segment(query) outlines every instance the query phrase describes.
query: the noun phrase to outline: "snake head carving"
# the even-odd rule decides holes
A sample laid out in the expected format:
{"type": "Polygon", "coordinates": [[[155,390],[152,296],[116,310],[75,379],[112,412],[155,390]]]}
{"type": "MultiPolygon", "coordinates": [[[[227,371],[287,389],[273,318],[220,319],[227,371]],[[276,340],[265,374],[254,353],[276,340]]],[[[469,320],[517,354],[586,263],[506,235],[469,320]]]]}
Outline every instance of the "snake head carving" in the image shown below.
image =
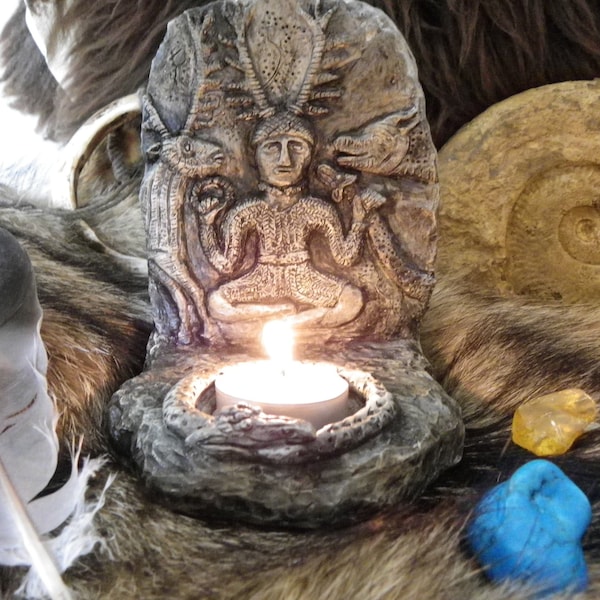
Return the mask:
{"type": "Polygon", "coordinates": [[[360,132],[344,134],[336,138],[333,143],[334,148],[337,153],[336,159],[339,165],[361,171],[384,176],[391,176],[401,173],[399,168],[409,149],[409,132],[421,121],[416,103],[407,110],[393,113],[381,119],[368,124],[360,132]]]}

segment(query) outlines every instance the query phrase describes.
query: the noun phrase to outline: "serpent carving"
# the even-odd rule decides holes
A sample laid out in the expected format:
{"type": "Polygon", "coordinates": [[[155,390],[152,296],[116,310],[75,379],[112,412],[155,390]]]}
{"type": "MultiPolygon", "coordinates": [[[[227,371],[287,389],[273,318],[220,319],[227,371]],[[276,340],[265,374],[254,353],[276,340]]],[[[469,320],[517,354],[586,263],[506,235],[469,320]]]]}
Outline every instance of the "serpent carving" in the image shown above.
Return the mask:
{"type": "MultiPolygon", "coordinates": [[[[146,180],[140,195],[146,225],[149,272],[168,292],[175,304],[180,323],[176,336],[179,343],[188,344],[198,338],[201,333],[208,333],[204,328],[210,324],[206,314],[204,293],[190,269],[183,223],[183,204],[189,187],[193,181],[216,174],[223,164],[224,155],[220,146],[210,141],[195,137],[186,131],[174,136],[166,129],[150,100],[146,98],[143,105],[147,115],[146,127],[154,129],[160,136],[160,140],[145,151],[154,171],[146,180]]],[[[168,334],[168,331],[162,330],[159,321],[157,334],[168,334]]]]}

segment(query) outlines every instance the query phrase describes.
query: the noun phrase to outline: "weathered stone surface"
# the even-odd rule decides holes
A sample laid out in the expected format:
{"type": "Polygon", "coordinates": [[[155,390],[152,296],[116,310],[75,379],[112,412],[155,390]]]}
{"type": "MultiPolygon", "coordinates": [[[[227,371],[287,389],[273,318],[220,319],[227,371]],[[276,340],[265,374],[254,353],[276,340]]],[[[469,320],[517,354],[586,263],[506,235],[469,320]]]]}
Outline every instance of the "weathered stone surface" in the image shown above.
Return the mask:
{"type": "MultiPolygon", "coordinates": [[[[310,527],[330,523],[355,521],[375,510],[401,500],[412,500],[442,471],[460,460],[464,430],[457,405],[427,373],[424,360],[411,343],[400,341],[363,345],[357,344],[333,351],[327,358],[333,363],[369,372],[391,392],[397,408],[393,419],[375,435],[340,452],[331,452],[322,456],[310,454],[296,465],[258,456],[224,443],[209,445],[190,443],[190,439],[173,432],[163,418],[163,400],[171,386],[191,372],[196,371],[210,381],[224,364],[224,358],[208,353],[202,354],[184,349],[162,354],[151,369],[124,385],[113,398],[108,414],[110,432],[118,452],[133,463],[149,486],[165,494],[170,506],[188,513],[205,516],[214,512],[259,523],[274,523],[310,527]]],[[[295,442],[301,453],[304,442],[293,435],[298,431],[308,432],[306,427],[292,431],[290,439],[279,442],[282,449],[295,442]]],[[[310,360],[322,355],[314,346],[301,358],[310,360]]],[[[236,362],[256,358],[234,353],[226,361],[236,362]]],[[[276,447],[277,439],[269,443],[276,447]]]]}
{"type": "Polygon", "coordinates": [[[285,317],[305,336],[319,335],[323,339],[414,337],[432,288],[438,190],[435,156],[414,60],[401,34],[383,13],[360,2],[298,0],[248,0],[240,2],[223,1],[188,11],[172,23],[152,66],[143,108],[142,143],[147,165],[140,199],[146,216],[150,283],[157,334],[181,345],[203,340],[245,343],[257,339],[266,320],[285,317]]]}
{"type": "Polygon", "coordinates": [[[549,85],[522,93],[492,107],[456,134],[439,153],[439,170],[441,190],[440,227],[440,242],[437,266],[440,272],[463,272],[471,281],[484,287],[552,300],[597,302],[600,295],[600,207],[598,193],[600,182],[600,82],[579,81],[549,85]]]}
{"type": "Polygon", "coordinates": [[[147,163],[140,197],[145,220],[151,299],[155,323],[144,374],[122,386],[109,406],[109,430],[119,453],[134,465],[148,484],[168,497],[170,505],[195,515],[215,511],[251,521],[306,526],[356,520],[370,510],[415,497],[440,471],[458,462],[465,434],[457,405],[429,375],[417,341],[419,321],[426,308],[433,284],[438,193],[436,162],[414,60],[401,34],[384,14],[361,2],[329,0],[225,0],[188,11],[173,21],[153,63],[143,104],[142,147],[147,163]],[[314,431],[309,422],[264,414],[257,407],[240,403],[214,414],[213,379],[224,366],[261,357],[259,342],[264,324],[282,318],[294,329],[304,359],[333,363],[354,391],[347,417],[314,431]]]}

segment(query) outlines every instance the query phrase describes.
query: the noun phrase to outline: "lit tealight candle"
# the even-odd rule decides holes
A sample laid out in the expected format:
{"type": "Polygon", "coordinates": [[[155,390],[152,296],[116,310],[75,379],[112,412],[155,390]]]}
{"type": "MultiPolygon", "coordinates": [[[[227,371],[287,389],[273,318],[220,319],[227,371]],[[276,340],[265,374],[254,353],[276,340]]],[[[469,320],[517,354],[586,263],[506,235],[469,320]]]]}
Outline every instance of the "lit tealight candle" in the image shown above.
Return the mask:
{"type": "Polygon", "coordinates": [[[259,406],[265,413],[302,419],[310,422],[317,430],[325,425],[342,419],[347,415],[348,393],[348,382],[339,376],[334,366],[320,363],[303,363],[293,360],[293,338],[291,328],[284,322],[279,321],[269,323],[264,327],[262,340],[271,360],[240,363],[224,369],[217,377],[215,382],[217,411],[241,402],[259,406]]]}

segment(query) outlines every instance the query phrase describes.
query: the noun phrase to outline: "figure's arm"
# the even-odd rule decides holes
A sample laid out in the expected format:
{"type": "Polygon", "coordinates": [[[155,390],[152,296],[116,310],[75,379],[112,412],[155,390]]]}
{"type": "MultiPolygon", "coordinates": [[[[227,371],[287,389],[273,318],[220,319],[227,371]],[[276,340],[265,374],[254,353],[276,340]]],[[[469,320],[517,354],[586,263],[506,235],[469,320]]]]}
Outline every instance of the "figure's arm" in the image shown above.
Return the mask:
{"type": "Polygon", "coordinates": [[[201,245],[211,265],[219,272],[227,272],[228,268],[228,262],[226,257],[220,248],[214,223],[216,215],[212,216],[209,212],[200,217],[200,230],[199,234],[201,245]]]}
{"type": "Polygon", "coordinates": [[[242,256],[246,236],[254,221],[252,208],[243,205],[230,210],[226,216],[221,229],[224,240],[224,249],[222,250],[218,240],[215,224],[216,218],[224,207],[213,202],[212,206],[206,205],[204,210],[200,209],[200,242],[211,265],[219,272],[228,274],[232,272],[242,256]]]}
{"type": "Polygon", "coordinates": [[[353,204],[353,217],[352,224],[348,233],[344,235],[339,217],[334,208],[320,203],[315,202],[313,211],[316,218],[314,222],[315,227],[325,235],[328,241],[334,260],[342,266],[350,266],[356,262],[361,253],[365,232],[368,226],[367,213],[360,202],[353,204]]]}

